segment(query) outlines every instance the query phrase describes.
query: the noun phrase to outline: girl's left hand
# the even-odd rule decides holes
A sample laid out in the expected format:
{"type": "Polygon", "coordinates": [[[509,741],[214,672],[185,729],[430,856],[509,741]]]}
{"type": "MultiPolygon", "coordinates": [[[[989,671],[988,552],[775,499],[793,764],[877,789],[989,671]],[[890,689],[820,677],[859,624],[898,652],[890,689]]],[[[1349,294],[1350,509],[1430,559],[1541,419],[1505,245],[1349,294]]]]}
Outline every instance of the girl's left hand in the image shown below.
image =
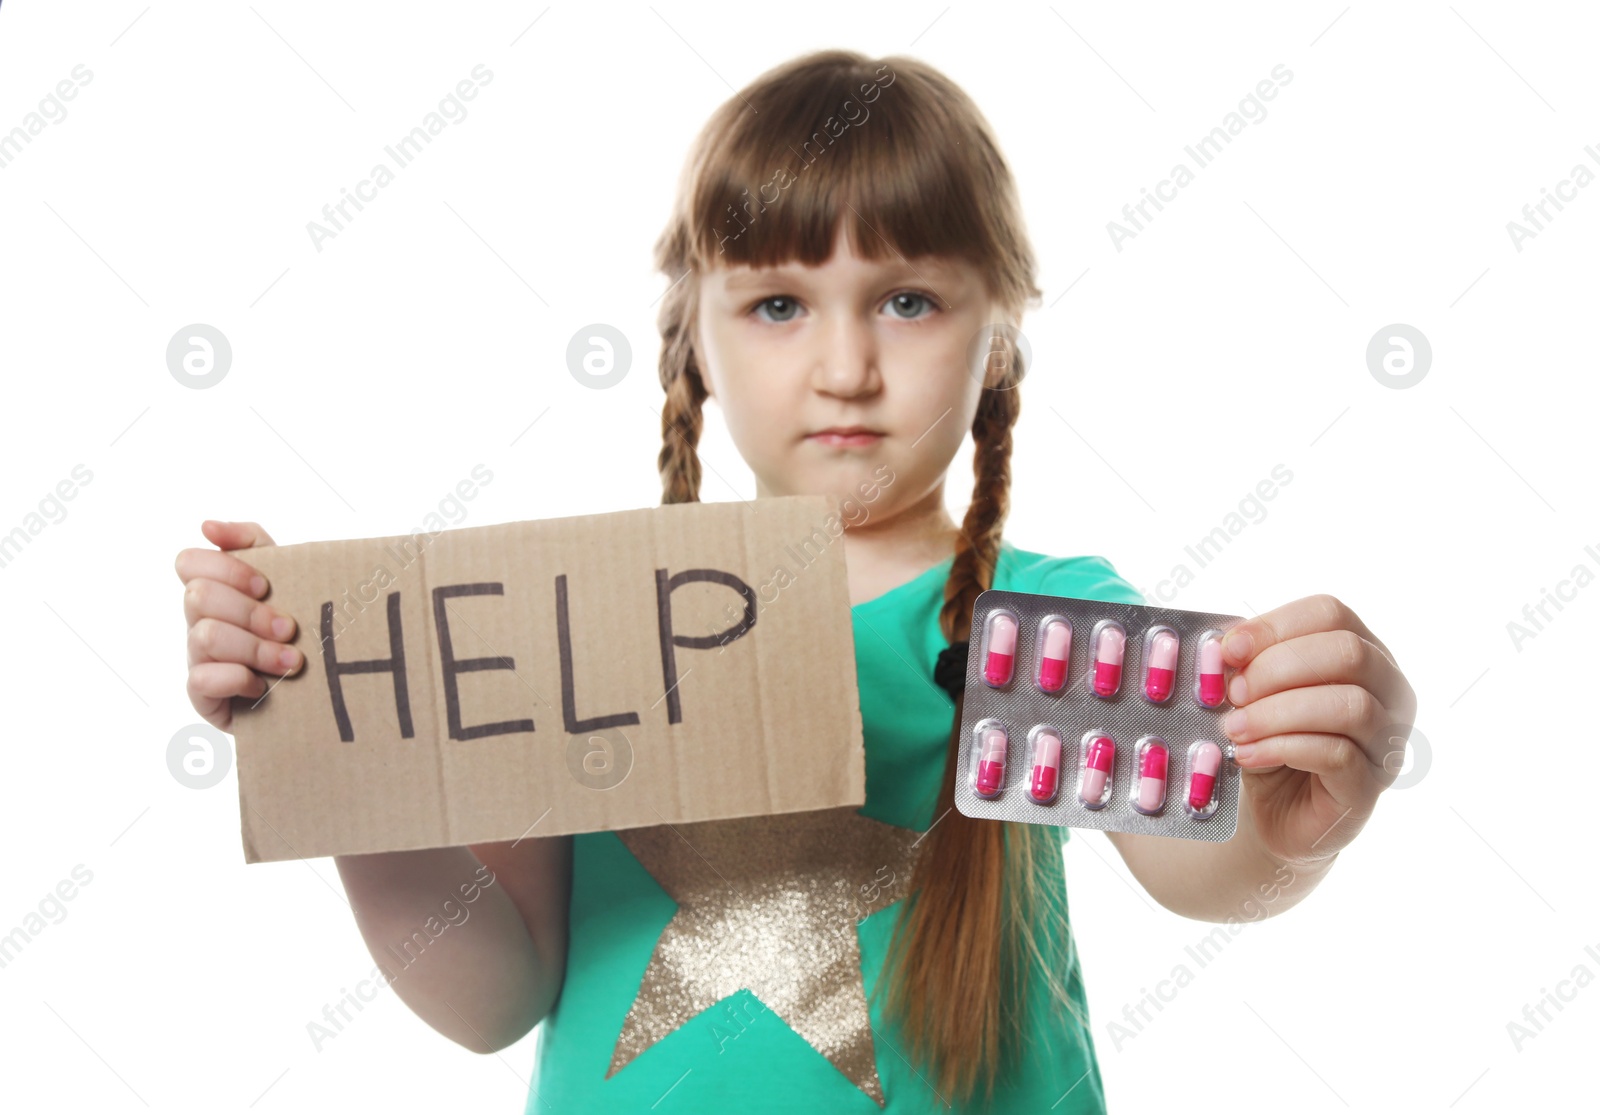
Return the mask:
{"type": "Polygon", "coordinates": [[[1354,839],[1372,813],[1379,793],[1394,782],[1403,764],[1404,746],[1416,713],[1416,695],[1385,646],[1345,604],[1329,594],[1303,598],[1234,626],[1224,639],[1224,662],[1238,670],[1227,686],[1232,710],[1223,725],[1234,746],[1255,827],[1265,850],[1283,862],[1307,864],[1330,858],[1354,839]]]}

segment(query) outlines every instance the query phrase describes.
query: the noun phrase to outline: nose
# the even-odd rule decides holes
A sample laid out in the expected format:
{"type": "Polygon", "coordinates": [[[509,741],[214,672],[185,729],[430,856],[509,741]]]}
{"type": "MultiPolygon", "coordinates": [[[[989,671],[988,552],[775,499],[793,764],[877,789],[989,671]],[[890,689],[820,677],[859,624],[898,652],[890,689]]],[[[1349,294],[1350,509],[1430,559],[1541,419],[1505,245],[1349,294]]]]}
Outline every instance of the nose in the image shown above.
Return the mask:
{"type": "Polygon", "coordinates": [[[835,315],[817,332],[819,351],[814,355],[812,379],[814,389],[821,393],[847,398],[854,398],[875,393],[881,386],[878,339],[870,323],[851,315],[835,315]]]}

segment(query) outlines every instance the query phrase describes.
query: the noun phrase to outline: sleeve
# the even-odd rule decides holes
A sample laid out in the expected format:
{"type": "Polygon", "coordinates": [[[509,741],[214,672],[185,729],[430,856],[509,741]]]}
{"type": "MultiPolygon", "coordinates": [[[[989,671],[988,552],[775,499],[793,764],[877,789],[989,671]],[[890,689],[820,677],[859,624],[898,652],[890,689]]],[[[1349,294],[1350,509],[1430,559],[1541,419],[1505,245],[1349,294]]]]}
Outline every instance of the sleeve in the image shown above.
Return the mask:
{"type": "Polygon", "coordinates": [[[1033,590],[1044,594],[1143,605],[1149,603],[1142,593],[1118,573],[1110,561],[1102,556],[1082,556],[1051,559],[1045,563],[1038,587],[1033,590]]]}

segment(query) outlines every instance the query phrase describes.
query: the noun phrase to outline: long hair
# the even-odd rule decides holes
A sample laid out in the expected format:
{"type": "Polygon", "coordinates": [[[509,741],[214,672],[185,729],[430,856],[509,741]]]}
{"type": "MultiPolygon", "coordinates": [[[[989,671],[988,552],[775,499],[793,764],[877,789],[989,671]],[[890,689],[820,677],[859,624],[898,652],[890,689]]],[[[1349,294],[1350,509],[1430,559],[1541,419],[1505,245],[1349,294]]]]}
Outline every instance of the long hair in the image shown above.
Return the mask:
{"type": "MultiPolygon", "coordinates": [[[[857,254],[872,261],[932,254],[963,259],[982,271],[989,293],[1002,305],[1016,310],[1041,298],[1014,184],[988,125],[968,96],[943,74],[914,58],[828,50],[797,57],[763,74],[717,109],[690,149],[669,222],[655,245],[655,264],[672,284],[659,309],[663,444],[658,457],[664,504],[698,501],[701,472],[697,451],[707,393],[694,347],[699,274],[715,266],[819,265],[829,259],[841,221],[857,254]]],[[[887,1008],[912,1056],[932,1073],[931,1083],[946,1103],[969,1096],[981,1077],[988,1096],[1027,1038],[1027,996],[1037,987],[1085,1024],[1068,992],[1070,935],[1061,903],[1061,853],[1055,828],[970,818],[952,808],[962,707],[958,697],[933,819],[886,957],[887,1008]]],[[[938,622],[947,641],[966,640],[977,595],[992,586],[1009,499],[1011,446],[1024,367],[1009,337],[999,337],[1008,358],[993,386],[984,387],[973,423],[975,485],[947,582],[938,622]]]]}

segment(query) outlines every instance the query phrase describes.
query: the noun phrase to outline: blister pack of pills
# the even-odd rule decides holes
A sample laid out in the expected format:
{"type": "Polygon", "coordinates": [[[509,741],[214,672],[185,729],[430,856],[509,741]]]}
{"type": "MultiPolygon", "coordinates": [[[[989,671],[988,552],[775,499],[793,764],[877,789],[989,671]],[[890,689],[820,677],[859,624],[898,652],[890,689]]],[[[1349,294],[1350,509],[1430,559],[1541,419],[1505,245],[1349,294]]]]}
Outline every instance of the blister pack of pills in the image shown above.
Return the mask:
{"type": "Polygon", "coordinates": [[[1221,637],[1243,617],[989,589],[977,596],[969,642],[954,804],[971,817],[1223,842],[1237,831],[1240,772],[1221,722],[1229,709],[1221,637]]]}

